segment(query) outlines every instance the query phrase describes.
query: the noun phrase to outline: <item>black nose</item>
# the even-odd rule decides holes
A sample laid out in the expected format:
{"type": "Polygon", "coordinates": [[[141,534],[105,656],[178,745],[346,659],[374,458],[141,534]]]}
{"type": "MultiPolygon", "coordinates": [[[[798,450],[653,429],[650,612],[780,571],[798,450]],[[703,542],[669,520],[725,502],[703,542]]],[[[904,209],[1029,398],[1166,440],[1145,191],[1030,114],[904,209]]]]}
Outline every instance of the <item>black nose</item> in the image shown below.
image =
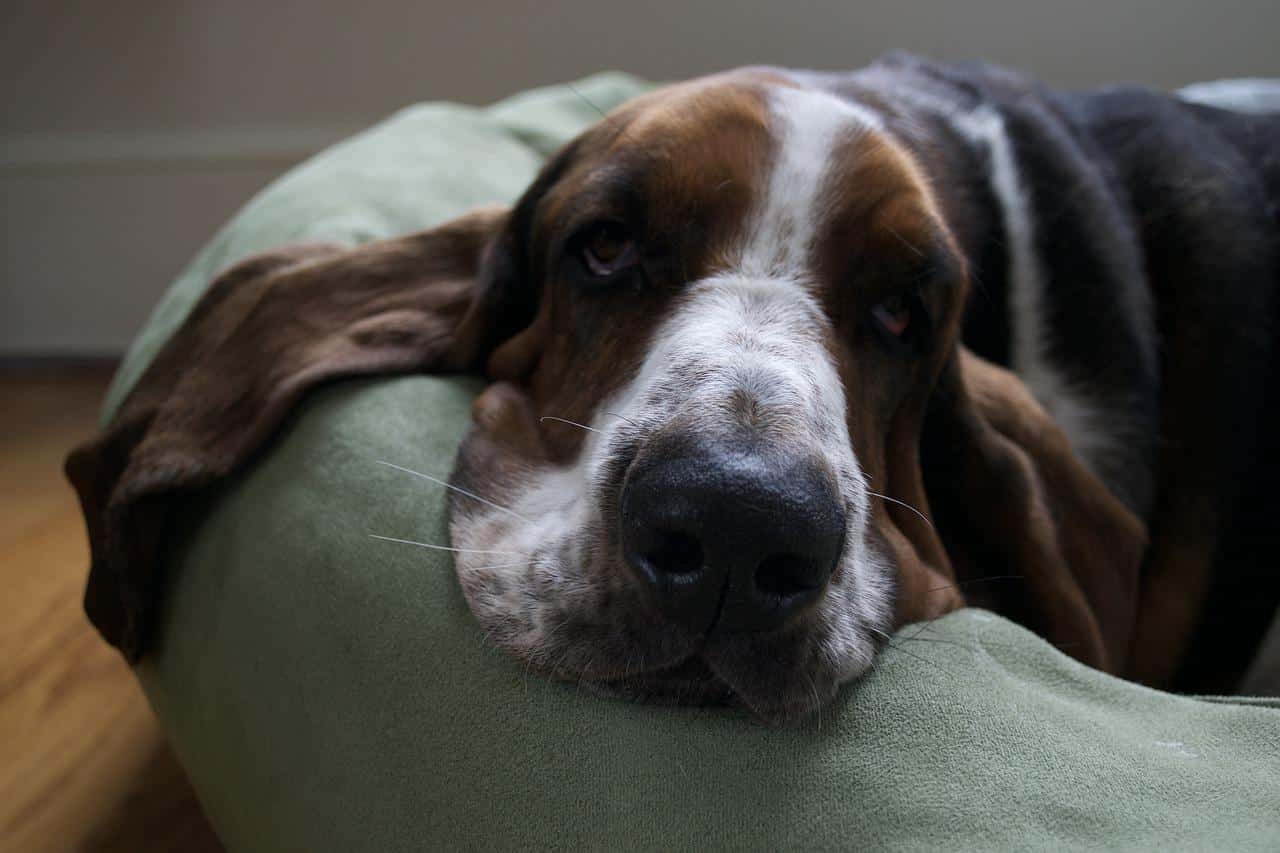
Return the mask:
{"type": "Polygon", "coordinates": [[[636,462],[624,485],[621,504],[622,543],[627,560],[652,587],[660,611],[695,635],[765,631],[779,626],[822,594],[844,545],[845,515],[832,475],[819,458],[739,447],[725,447],[670,453],[646,453],[636,462]]]}

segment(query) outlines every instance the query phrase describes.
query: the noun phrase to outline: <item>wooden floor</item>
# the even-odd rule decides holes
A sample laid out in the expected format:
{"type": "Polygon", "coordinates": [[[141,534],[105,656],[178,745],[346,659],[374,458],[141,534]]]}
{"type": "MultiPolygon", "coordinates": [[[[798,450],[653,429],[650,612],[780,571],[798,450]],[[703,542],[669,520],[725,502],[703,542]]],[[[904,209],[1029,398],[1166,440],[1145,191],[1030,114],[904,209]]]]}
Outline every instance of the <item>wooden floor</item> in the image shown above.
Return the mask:
{"type": "Polygon", "coordinates": [[[87,543],[73,492],[61,475],[61,461],[70,447],[91,434],[107,376],[99,370],[56,375],[0,374],[0,851],[212,851],[220,848],[131,673],[117,653],[103,643],[83,615],[80,601],[87,565],[87,543]]]}

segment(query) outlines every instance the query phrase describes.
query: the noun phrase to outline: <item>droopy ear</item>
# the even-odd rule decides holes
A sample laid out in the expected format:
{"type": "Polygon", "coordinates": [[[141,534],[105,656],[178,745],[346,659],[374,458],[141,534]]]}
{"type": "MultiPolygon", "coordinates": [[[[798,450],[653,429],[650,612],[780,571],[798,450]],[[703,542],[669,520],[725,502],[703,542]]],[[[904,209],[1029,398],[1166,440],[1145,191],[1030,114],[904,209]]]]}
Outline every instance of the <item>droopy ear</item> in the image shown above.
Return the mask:
{"type": "Polygon", "coordinates": [[[426,232],[346,250],[329,246],[286,248],[243,261],[219,276],[131,392],[108,430],[67,457],[66,472],[79,494],[89,533],[93,561],[85,601],[89,616],[105,637],[133,661],[145,650],[159,588],[155,563],[165,516],[176,495],[207,485],[237,470],[270,436],[305,391],[332,379],[375,373],[479,371],[490,350],[529,321],[533,301],[513,298],[496,245],[509,217],[506,208],[486,208],[426,232]]]}
{"type": "Polygon", "coordinates": [[[1079,660],[1106,672],[1124,671],[1135,620],[1138,574],[1147,536],[1144,526],[1075,455],[1067,438],[1015,375],[983,360],[961,347],[943,370],[930,402],[921,438],[920,455],[926,491],[948,557],[966,597],[1021,622],[1079,660]],[[995,576],[1008,578],[997,583],[972,583],[995,576]]]}

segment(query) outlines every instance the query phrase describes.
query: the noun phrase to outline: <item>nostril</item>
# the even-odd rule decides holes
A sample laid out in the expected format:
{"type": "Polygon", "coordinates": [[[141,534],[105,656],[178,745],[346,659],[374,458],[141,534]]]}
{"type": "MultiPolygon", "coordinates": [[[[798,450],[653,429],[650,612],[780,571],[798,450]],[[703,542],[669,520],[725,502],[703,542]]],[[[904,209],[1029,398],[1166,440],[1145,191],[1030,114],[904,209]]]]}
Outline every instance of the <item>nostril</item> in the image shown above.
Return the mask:
{"type": "Polygon", "coordinates": [[[794,554],[786,553],[777,553],[767,556],[755,569],[755,584],[757,589],[766,594],[783,599],[819,588],[825,580],[825,573],[821,572],[817,561],[794,554]]]}
{"type": "Polygon", "coordinates": [[[657,533],[655,545],[644,554],[644,558],[658,571],[666,574],[683,575],[693,574],[701,570],[704,560],[703,549],[698,539],[688,532],[677,530],[668,530],[657,533]]]}
{"type": "Polygon", "coordinates": [[[793,456],[779,448],[736,443],[655,445],[653,438],[627,472],[618,501],[618,544],[626,565],[661,616],[698,638],[769,632],[799,618],[821,599],[842,552],[846,521],[834,475],[820,456],[793,456]]]}

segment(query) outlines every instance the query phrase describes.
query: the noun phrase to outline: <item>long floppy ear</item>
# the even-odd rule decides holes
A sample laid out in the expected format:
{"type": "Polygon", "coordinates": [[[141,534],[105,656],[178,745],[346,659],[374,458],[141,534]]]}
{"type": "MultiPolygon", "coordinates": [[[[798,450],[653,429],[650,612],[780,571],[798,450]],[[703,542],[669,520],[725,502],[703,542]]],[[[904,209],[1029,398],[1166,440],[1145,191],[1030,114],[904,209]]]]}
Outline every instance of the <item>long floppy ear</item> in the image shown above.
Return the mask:
{"type": "Polygon", "coordinates": [[[417,371],[479,371],[491,350],[530,321],[535,299],[508,279],[515,273],[503,247],[508,210],[488,207],[426,232],[346,250],[330,246],[285,248],[243,261],[221,275],[158,355],[104,434],[70,453],[65,471],[80,496],[93,557],[85,600],[88,615],[106,639],[134,661],[145,651],[159,589],[156,560],[166,513],[176,495],[210,484],[238,469],[261,447],[304,393],[322,382],[355,375],[417,371]]]}
{"type": "Polygon", "coordinates": [[[1144,526],[1075,455],[1067,438],[1016,376],[959,347],[943,370],[929,404],[919,447],[925,490],[949,561],[966,599],[983,604],[1022,623],[1081,661],[1113,674],[1124,671],[1135,621],[1139,568],[1147,540],[1144,526]]]}

